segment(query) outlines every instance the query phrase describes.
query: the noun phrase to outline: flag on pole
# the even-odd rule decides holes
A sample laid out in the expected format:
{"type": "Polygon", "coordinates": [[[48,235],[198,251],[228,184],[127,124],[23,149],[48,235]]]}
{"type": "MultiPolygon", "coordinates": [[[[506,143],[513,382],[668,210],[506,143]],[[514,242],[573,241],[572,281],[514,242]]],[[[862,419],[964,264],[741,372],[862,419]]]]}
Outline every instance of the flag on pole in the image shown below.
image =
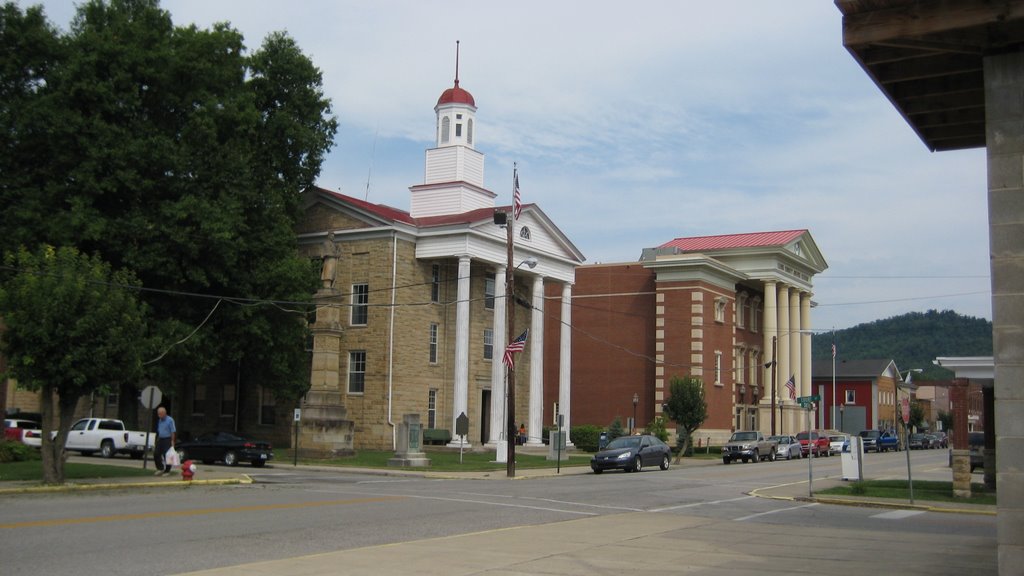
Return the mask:
{"type": "Polygon", "coordinates": [[[796,394],[795,375],[791,375],[789,379],[786,381],[785,386],[789,392],[789,396],[791,400],[796,398],[796,394]]]}
{"type": "Polygon", "coordinates": [[[836,346],[834,342],[833,342],[831,347],[832,357],[834,360],[836,357],[836,346]]]}
{"type": "Polygon", "coordinates": [[[518,178],[517,168],[514,168],[514,179],[513,202],[513,210],[514,220],[518,220],[522,211],[522,207],[520,190],[518,178]]]}
{"type": "Polygon", "coordinates": [[[503,357],[503,363],[510,368],[514,369],[514,353],[523,351],[527,342],[529,330],[527,329],[517,338],[507,345],[503,357]]]}

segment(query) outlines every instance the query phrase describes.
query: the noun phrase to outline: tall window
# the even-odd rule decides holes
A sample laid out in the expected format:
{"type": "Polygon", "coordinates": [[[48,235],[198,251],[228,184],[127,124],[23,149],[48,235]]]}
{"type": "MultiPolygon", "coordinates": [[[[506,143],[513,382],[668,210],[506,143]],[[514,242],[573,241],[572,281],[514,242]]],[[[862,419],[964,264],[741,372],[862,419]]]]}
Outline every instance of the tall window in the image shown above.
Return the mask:
{"type": "Polygon", "coordinates": [[[436,415],[437,389],[430,389],[428,393],[427,422],[427,428],[432,429],[436,427],[436,415]]]}
{"type": "Polygon", "coordinates": [[[271,389],[262,386],[259,388],[260,410],[259,423],[266,425],[274,424],[276,420],[276,399],[271,389]]]}
{"type": "Polygon", "coordinates": [[[349,394],[363,394],[365,390],[366,356],[366,351],[350,351],[349,357],[348,390],[349,394]]]}
{"type": "Polygon", "coordinates": [[[472,145],[473,143],[473,119],[471,118],[467,120],[467,144],[472,145]]]}
{"type": "Polygon", "coordinates": [[[846,398],[845,401],[846,404],[856,404],[855,397],[855,390],[846,390],[845,393],[846,398]]]}
{"type": "Polygon", "coordinates": [[[485,279],[484,294],[484,304],[486,309],[493,310],[495,305],[495,279],[494,275],[488,274],[485,279]]]}
{"type": "Polygon", "coordinates": [[[448,143],[450,138],[450,125],[451,121],[449,117],[445,116],[442,120],[441,127],[441,143],[444,144],[448,143]]]}
{"type": "Polygon", "coordinates": [[[755,300],[752,306],[752,311],[751,315],[750,320],[751,331],[755,333],[759,331],[759,327],[761,314],[761,305],[760,301],[755,299],[755,300]]]}
{"type": "Polygon", "coordinates": [[[236,398],[237,390],[235,384],[227,384],[222,387],[221,410],[221,416],[233,416],[235,413],[236,398]]]}
{"type": "Polygon", "coordinates": [[[722,384],[722,353],[717,350],[714,354],[714,380],[715,384],[722,384]]]}
{"type": "Polygon", "coordinates": [[[366,325],[368,318],[368,284],[363,283],[352,285],[351,306],[351,325],[366,325]]]}
{"type": "Polygon", "coordinates": [[[106,397],[106,403],[107,407],[116,407],[119,402],[119,393],[115,391],[110,393],[106,397]]]}
{"type": "Polygon", "coordinates": [[[429,327],[428,361],[432,364],[436,364],[438,360],[438,324],[432,322],[429,327]]]}
{"type": "Polygon", "coordinates": [[[197,383],[193,385],[192,404],[192,414],[197,415],[202,415],[205,413],[206,397],[206,385],[197,383]]]}
{"type": "Polygon", "coordinates": [[[736,383],[745,383],[745,357],[746,353],[742,350],[737,350],[737,355],[734,360],[734,364],[736,367],[736,383]]]}
{"type": "Polygon", "coordinates": [[[725,323],[726,300],[723,298],[716,298],[714,305],[714,317],[716,322],[721,323],[725,323]]]}
{"type": "Polygon", "coordinates": [[[756,352],[752,351],[750,355],[749,362],[749,372],[751,376],[751,384],[756,386],[758,382],[759,368],[758,360],[756,352]]]}
{"type": "Polygon", "coordinates": [[[736,307],[736,322],[737,328],[746,328],[746,316],[749,311],[749,299],[747,293],[741,293],[738,299],[738,303],[736,307]]]}
{"type": "Polygon", "coordinates": [[[493,329],[485,328],[483,334],[483,355],[484,359],[491,360],[493,357],[494,339],[493,341],[494,334],[493,329]]]}
{"type": "Polygon", "coordinates": [[[441,266],[438,264],[433,264],[431,268],[431,302],[436,303],[440,302],[441,284],[441,266]]]}

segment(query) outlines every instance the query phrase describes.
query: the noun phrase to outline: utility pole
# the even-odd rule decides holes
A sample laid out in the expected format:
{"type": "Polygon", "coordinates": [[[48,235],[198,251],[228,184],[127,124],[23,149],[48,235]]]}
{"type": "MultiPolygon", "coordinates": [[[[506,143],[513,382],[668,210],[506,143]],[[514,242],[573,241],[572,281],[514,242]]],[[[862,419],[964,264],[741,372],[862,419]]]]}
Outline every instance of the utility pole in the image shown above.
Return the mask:
{"type": "Polygon", "coordinates": [[[776,358],[776,348],[777,336],[772,336],[771,362],[769,363],[769,367],[771,370],[771,393],[772,397],[771,404],[771,435],[776,435],[776,411],[775,409],[777,400],[776,381],[776,367],[777,363],[776,358]]]}
{"type": "MultiPolygon", "coordinates": [[[[506,217],[507,244],[506,285],[505,289],[506,305],[506,325],[507,329],[506,346],[512,343],[516,336],[514,332],[515,299],[514,294],[514,275],[513,244],[514,212],[510,211],[506,217]]],[[[506,471],[509,478],[515,477],[515,440],[511,433],[515,428],[515,403],[516,391],[515,372],[513,363],[506,363],[506,394],[507,402],[506,411],[507,419],[506,423],[507,453],[506,471]]]]}

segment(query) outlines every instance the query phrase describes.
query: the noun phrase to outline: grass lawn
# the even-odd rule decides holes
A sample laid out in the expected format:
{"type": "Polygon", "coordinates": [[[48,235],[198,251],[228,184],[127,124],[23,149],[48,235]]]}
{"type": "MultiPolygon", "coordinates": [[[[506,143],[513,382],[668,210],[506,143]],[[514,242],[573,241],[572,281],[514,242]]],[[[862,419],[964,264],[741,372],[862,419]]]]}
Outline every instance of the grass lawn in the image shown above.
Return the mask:
{"type": "MultiPolygon", "coordinates": [[[[153,469],[145,470],[141,468],[132,468],[99,464],[76,463],[68,462],[65,466],[65,478],[69,480],[145,476],[153,475],[153,469]]],[[[0,482],[9,481],[42,481],[42,460],[0,463],[0,482]]]]}
{"type": "MultiPolygon", "coordinates": [[[[957,502],[975,504],[996,505],[996,493],[988,489],[982,483],[972,483],[972,496],[966,499],[954,497],[952,491],[952,482],[944,481],[913,481],[914,501],[957,502]]],[[[905,500],[909,500],[909,492],[907,480],[868,480],[860,482],[856,482],[816,492],[820,495],[861,496],[868,497],[905,500]]]]}
{"type": "MultiPolygon", "coordinates": [[[[506,464],[494,462],[495,455],[493,451],[481,452],[464,451],[461,464],[458,450],[426,451],[426,455],[431,461],[430,467],[401,468],[405,470],[436,471],[447,472],[506,470],[506,464]]],[[[394,456],[394,451],[379,451],[361,450],[355,456],[329,459],[313,459],[299,458],[299,463],[306,464],[369,468],[396,469],[387,465],[387,461],[394,456]]],[[[556,462],[547,460],[545,456],[524,454],[517,452],[516,457],[517,468],[556,468],[556,462]]],[[[589,466],[591,454],[571,454],[569,460],[561,462],[561,467],[578,466],[589,466]]],[[[275,453],[274,462],[278,465],[287,465],[293,462],[292,450],[278,449],[275,453]]]]}

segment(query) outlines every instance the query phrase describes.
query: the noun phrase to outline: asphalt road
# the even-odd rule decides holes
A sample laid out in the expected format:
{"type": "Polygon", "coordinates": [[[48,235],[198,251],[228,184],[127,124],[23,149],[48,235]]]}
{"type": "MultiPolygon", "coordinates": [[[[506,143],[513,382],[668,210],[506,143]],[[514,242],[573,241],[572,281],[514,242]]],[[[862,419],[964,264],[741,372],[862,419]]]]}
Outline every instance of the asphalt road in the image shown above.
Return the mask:
{"type": "MultiPolygon", "coordinates": [[[[701,466],[629,474],[612,472],[525,480],[440,480],[386,477],[296,469],[284,464],[252,471],[257,483],[249,486],[195,487],[185,490],[128,490],[0,497],[0,555],[3,574],[169,574],[390,543],[631,512],[673,514],[716,519],[735,527],[737,542],[743,542],[743,525],[771,525],[784,544],[787,530],[820,527],[820,539],[811,543],[792,542],[793,558],[800,559],[802,545],[827,550],[831,539],[874,533],[880,542],[892,542],[882,550],[865,550],[866,555],[878,554],[879,573],[885,574],[903,539],[912,539],[916,547],[933,545],[937,572],[941,573],[944,552],[955,543],[972,542],[994,549],[996,530],[994,517],[896,511],[762,499],[747,494],[753,489],[808,480],[807,461],[701,466]]],[[[868,454],[864,460],[868,478],[906,478],[905,454],[868,454]]],[[[913,452],[915,478],[949,478],[945,451],[913,452]]],[[[839,475],[839,457],[815,459],[814,476],[819,479],[839,475]]]]}

